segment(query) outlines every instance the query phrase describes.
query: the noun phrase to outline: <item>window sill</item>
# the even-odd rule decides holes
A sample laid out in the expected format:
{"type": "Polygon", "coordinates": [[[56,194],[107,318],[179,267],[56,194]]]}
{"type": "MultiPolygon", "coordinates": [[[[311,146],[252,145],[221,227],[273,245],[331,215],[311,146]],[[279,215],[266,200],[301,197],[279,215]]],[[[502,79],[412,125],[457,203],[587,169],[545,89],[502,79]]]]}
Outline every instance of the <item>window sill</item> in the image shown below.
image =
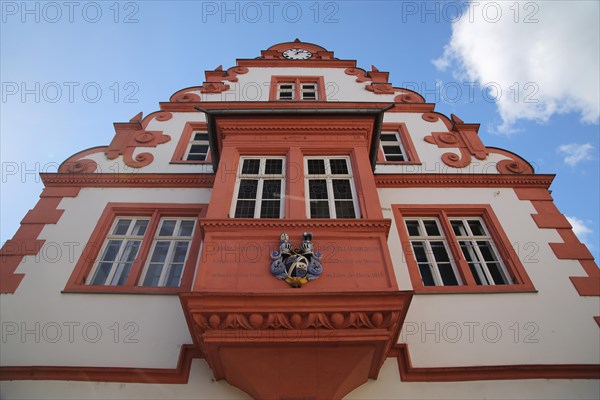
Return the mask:
{"type": "Polygon", "coordinates": [[[422,165],[422,162],[410,161],[377,161],[376,165],[422,165]]]}
{"type": "Polygon", "coordinates": [[[533,285],[521,284],[517,284],[515,285],[505,285],[483,286],[420,286],[414,288],[414,293],[417,294],[487,294],[510,293],[536,293],[538,292],[533,285]]]}
{"type": "Polygon", "coordinates": [[[129,286],[106,286],[84,285],[79,285],[75,286],[67,287],[60,293],[68,294],[70,293],[91,294],[147,294],[170,295],[176,295],[181,292],[186,292],[190,290],[190,288],[184,287],[151,287],[129,286]]]}
{"type": "Polygon", "coordinates": [[[206,165],[212,165],[212,162],[210,161],[203,161],[183,160],[178,160],[176,161],[172,161],[168,163],[171,164],[183,164],[206,165]]]}

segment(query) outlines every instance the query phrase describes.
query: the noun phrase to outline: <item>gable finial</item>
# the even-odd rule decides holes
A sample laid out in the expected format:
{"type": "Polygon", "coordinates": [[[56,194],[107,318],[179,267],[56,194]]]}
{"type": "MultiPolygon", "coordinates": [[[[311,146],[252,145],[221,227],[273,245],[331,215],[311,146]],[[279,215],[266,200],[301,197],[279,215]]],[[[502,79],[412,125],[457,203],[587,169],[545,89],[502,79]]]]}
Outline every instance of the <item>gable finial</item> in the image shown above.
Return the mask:
{"type": "Polygon", "coordinates": [[[297,38],[293,41],[296,43],[298,43],[302,41],[298,38],[297,38]]]}

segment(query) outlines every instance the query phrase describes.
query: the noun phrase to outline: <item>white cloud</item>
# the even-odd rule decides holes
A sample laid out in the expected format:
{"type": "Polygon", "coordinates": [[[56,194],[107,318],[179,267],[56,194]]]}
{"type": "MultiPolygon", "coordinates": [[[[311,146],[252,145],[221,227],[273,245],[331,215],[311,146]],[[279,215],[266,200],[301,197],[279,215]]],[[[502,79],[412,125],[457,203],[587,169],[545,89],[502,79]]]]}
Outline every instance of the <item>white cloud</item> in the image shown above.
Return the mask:
{"type": "Polygon", "coordinates": [[[598,123],[600,114],[600,80],[599,75],[600,24],[598,19],[600,3],[596,1],[564,1],[522,2],[476,1],[471,3],[461,18],[452,24],[452,36],[441,57],[432,62],[438,69],[444,70],[450,67],[456,78],[478,82],[481,87],[501,88],[502,96],[496,96],[491,92],[490,97],[495,100],[503,123],[497,130],[506,133],[512,131],[517,120],[522,119],[546,122],[554,113],[579,112],[582,123],[598,123]]]}
{"type": "Polygon", "coordinates": [[[586,160],[591,160],[592,158],[590,153],[593,148],[592,144],[588,143],[584,144],[578,144],[573,143],[569,144],[560,145],[557,150],[558,153],[562,153],[565,155],[564,160],[565,163],[571,166],[574,166],[580,162],[586,160]]]}
{"type": "Polygon", "coordinates": [[[566,216],[567,220],[571,225],[575,234],[580,240],[582,242],[587,244],[586,241],[587,237],[593,232],[587,225],[586,227],[586,222],[582,220],[575,217],[566,216]]]}

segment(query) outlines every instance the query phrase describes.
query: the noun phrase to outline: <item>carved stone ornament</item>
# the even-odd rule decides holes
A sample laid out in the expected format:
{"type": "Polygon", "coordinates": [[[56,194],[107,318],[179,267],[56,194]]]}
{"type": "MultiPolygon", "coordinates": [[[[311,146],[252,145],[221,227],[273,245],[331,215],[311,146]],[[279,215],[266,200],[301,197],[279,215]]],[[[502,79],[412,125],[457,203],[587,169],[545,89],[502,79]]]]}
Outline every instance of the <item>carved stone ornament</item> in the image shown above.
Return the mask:
{"type": "Polygon", "coordinates": [[[279,252],[275,251],[271,254],[272,262],[270,268],[271,272],[277,279],[284,280],[293,288],[300,288],[309,281],[317,279],[322,274],[323,268],[321,264],[321,254],[318,252],[314,253],[314,246],[312,242],[312,233],[306,231],[303,235],[303,242],[300,249],[296,248],[294,249],[287,233],[283,232],[280,236],[280,248],[279,252]]]}

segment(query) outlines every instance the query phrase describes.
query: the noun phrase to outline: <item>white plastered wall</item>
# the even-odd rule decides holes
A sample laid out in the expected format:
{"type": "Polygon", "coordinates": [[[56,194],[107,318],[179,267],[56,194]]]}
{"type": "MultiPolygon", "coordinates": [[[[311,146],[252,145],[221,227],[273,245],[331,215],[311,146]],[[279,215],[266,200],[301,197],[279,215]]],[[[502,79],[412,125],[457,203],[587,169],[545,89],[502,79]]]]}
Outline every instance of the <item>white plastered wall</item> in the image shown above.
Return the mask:
{"type": "Polygon", "coordinates": [[[400,290],[411,289],[408,269],[391,208],[391,204],[490,204],[538,293],[433,294],[416,294],[413,299],[399,340],[408,344],[414,367],[529,364],[598,364],[600,360],[600,332],[594,318],[600,306],[597,298],[581,297],[569,279],[570,276],[586,276],[577,260],[557,260],[548,243],[563,241],[553,229],[539,229],[530,214],[537,213],[528,201],[520,201],[512,189],[500,188],[405,188],[401,189],[379,189],[384,216],[393,220],[388,242],[400,290]]]}

